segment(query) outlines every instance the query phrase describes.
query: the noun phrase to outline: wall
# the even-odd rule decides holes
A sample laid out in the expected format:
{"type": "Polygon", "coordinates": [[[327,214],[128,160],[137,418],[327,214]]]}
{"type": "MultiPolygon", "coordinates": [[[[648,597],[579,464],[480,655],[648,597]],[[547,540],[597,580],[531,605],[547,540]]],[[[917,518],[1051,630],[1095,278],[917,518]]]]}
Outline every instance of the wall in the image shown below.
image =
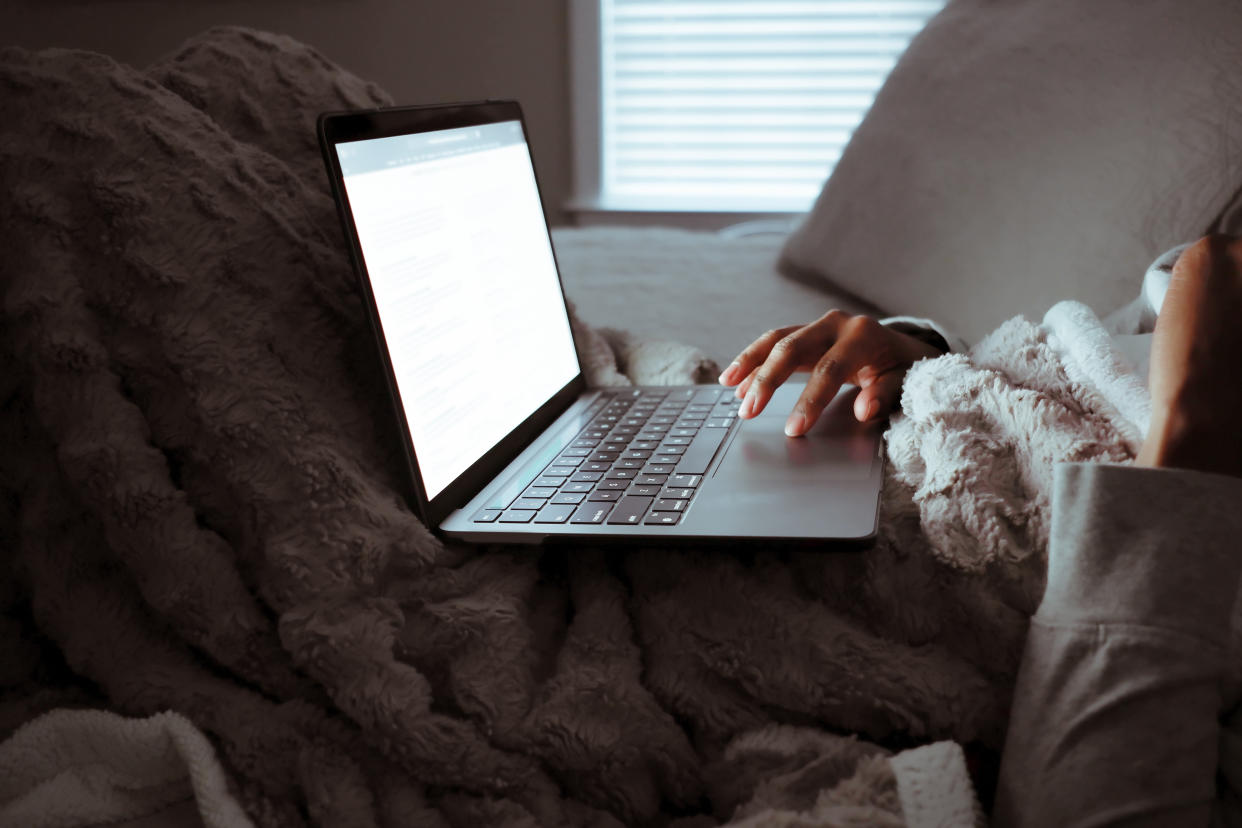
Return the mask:
{"type": "Polygon", "coordinates": [[[101,51],[133,65],[143,65],[169,51],[185,38],[213,24],[240,24],[288,34],[312,45],[355,74],[380,84],[399,104],[509,97],[523,103],[545,200],[554,225],[567,222],[562,206],[570,195],[572,169],[568,81],[567,0],[219,0],[0,0],[0,43],[34,48],[61,46],[101,51]]]}

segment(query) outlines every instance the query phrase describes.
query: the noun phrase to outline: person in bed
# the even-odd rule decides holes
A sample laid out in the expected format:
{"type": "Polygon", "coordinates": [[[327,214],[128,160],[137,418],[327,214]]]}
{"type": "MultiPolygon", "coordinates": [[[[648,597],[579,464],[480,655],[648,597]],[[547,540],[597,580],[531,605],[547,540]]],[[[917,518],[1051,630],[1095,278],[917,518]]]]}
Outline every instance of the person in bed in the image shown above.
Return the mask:
{"type": "MultiPolygon", "coordinates": [[[[993,825],[1024,826],[1242,824],[1242,707],[1229,683],[1242,669],[1227,662],[1231,617],[1242,571],[1242,240],[1218,235],[1202,239],[1180,251],[1156,322],[1150,353],[1151,426],[1134,465],[1062,463],[1056,469],[1046,591],[1030,626],[1015,691],[993,814],[993,825]]],[[[740,416],[753,416],[765,407],[774,389],[798,369],[812,373],[787,422],[787,434],[804,434],[844,382],[861,386],[854,412],[861,421],[885,416],[899,403],[902,380],[913,362],[949,350],[942,335],[889,328],[873,319],[833,312],[808,325],[769,331],[744,350],[720,377],[743,397],[740,416]]]]}

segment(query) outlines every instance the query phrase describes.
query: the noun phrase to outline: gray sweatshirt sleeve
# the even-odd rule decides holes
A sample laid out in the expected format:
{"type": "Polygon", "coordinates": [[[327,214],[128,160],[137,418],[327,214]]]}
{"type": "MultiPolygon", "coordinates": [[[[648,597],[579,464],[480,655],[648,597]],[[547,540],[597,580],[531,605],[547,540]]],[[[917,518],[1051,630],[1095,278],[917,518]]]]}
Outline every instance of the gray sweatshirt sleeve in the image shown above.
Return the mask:
{"type": "Polygon", "coordinates": [[[997,826],[1208,825],[1215,800],[1225,647],[1242,564],[1242,479],[1195,472],[1090,464],[1064,464],[1056,470],[1046,592],[1031,625],[1015,692],[993,816],[997,826]]]}

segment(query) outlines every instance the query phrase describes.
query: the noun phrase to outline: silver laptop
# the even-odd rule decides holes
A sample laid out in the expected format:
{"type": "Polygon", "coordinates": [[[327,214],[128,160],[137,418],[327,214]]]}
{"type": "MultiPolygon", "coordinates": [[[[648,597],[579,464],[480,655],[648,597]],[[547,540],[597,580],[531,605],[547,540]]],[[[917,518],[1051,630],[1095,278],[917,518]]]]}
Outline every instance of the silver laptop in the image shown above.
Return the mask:
{"type": "Polygon", "coordinates": [[[411,504],[428,525],[453,538],[481,542],[532,542],[583,537],[640,541],[710,538],[869,541],[876,531],[883,460],[881,426],[858,424],[852,414],[853,388],[842,391],[807,436],[788,439],[782,428],[801,386],[787,383],[757,418],[741,422],[733,391],[717,386],[587,389],[578,358],[520,108],[515,102],[493,102],[324,114],[319,120],[319,138],[400,423],[411,481],[411,504]]]}

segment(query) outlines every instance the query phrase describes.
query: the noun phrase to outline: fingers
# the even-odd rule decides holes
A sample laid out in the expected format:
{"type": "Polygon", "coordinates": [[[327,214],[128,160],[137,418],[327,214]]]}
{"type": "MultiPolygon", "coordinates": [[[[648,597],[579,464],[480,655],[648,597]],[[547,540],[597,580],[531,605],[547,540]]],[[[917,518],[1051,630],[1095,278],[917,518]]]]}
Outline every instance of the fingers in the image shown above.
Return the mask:
{"type": "Polygon", "coordinates": [[[861,389],[854,402],[854,413],[859,422],[867,422],[886,415],[894,410],[899,406],[902,389],[907,370],[891,370],[879,376],[861,389]]]}
{"type": "Polygon", "coordinates": [[[745,349],[720,377],[722,384],[737,386],[736,395],[743,400],[738,413],[744,419],[760,414],[776,390],[796,370],[811,370],[810,377],[787,422],[786,433],[794,437],[808,432],[844,383],[856,383],[863,389],[856,400],[856,415],[861,422],[888,414],[897,404],[906,369],[918,359],[941,354],[936,347],[885,327],[869,316],[853,316],[834,310],[809,325],[771,329],[745,349]]]}
{"type": "Polygon", "coordinates": [[[720,383],[729,386],[737,384],[745,378],[749,378],[756,368],[765,361],[775,344],[785,337],[803,327],[794,325],[771,330],[765,333],[744,349],[719,377],[720,383]]]}
{"type": "Polygon", "coordinates": [[[797,370],[811,368],[836,341],[839,330],[849,323],[851,318],[842,312],[834,310],[812,323],[794,330],[779,338],[770,348],[766,357],[747,378],[747,387],[738,413],[741,418],[757,416],[766,406],[775,390],[797,370]]]}
{"type": "Polygon", "coordinates": [[[900,375],[894,391],[886,374],[891,367],[888,352],[889,332],[869,317],[853,317],[842,327],[838,341],[816,363],[805,387],[788,418],[784,432],[790,436],[800,436],[811,429],[845,382],[855,382],[867,385],[861,420],[890,410],[891,402],[900,392],[900,375]],[[874,401],[876,408],[874,414],[868,413],[874,401]]]}

